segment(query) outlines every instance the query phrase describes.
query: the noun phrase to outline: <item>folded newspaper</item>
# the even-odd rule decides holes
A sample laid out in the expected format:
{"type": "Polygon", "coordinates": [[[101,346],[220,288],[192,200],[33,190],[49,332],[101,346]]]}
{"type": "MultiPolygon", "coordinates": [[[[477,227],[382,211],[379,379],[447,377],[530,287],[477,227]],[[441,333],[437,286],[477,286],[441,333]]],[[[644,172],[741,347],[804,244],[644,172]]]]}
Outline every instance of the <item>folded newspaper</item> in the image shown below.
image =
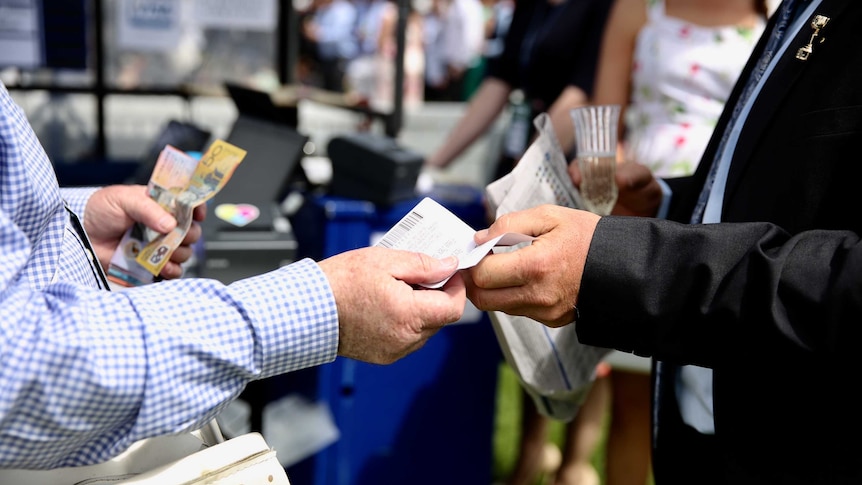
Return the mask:
{"type": "Polygon", "coordinates": [[[236,168],[246,155],[246,151],[222,140],[215,140],[199,160],[168,144],[160,154],[147,187],[149,195],[177,219],[177,227],[167,234],[161,234],[137,223],[125,234],[111,260],[107,275],[110,282],[126,287],[137,286],[153,282],[187,234],[192,222],[194,208],[204,203],[218,193],[231,177],[236,168]]]}
{"type": "MultiPolygon", "coordinates": [[[[505,358],[535,402],[539,411],[548,417],[568,421],[575,416],[595,378],[596,366],[611,350],[582,344],[577,339],[575,325],[569,325],[558,328],[550,328],[530,318],[510,315],[500,312],[488,312],[505,358]]],[[[580,197],[568,174],[566,157],[557,139],[548,116],[542,112],[534,120],[538,135],[511,172],[486,187],[486,197],[497,218],[509,212],[526,209],[544,204],[554,204],[574,208],[583,208],[580,197]]],[[[517,249],[496,247],[495,252],[517,249]]]]}

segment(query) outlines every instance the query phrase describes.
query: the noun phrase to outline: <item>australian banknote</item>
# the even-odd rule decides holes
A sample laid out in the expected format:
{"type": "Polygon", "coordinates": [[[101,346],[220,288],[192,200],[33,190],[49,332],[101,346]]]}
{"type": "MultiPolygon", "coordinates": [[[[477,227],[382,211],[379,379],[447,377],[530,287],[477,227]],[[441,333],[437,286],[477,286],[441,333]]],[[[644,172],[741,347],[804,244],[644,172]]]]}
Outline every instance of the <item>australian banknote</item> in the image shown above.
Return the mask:
{"type": "Polygon", "coordinates": [[[191,156],[169,145],[161,152],[147,187],[149,195],[177,219],[177,227],[164,235],[136,223],[125,235],[111,261],[107,277],[113,282],[125,286],[136,286],[152,282],[185,238],[192,224],[194,209],[214,196],[228,181],[236,168],[246,155],[246,151],[222,140],[215,140],[199,159],[191,156]]]}

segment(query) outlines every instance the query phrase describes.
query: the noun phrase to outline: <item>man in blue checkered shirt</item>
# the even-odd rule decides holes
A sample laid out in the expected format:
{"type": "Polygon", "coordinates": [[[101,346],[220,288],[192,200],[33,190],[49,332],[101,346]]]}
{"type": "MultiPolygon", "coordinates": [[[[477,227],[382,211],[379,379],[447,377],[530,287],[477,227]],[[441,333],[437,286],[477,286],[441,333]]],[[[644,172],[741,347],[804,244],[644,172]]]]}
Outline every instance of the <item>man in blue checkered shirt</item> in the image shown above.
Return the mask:
{"type": "Polygon", "coordinates": [[[148,197],[144,186],[112,186],[99,189],[60,189],[51,164],[22,112],[0,82],[0,348],[0,468],[40,469],[98,464],[118,454],[140,439],[198,429],[209,421],[251,381],[329,362],[339,355],[375,363],[389,363],[417,349],[443,325],[460,318],[466,302],[463,282],[457,273],[441,291],[413,291],[410,284],[438,282],[456,271],[456,259],[438,260],[422,255],[374,247],[350,251],[319,262],[302,260],[272,272],[226,285],[213,280],[180,279],[180,264],[191,255],[190,245],[201,236],[197,223],[162,273],[167,281],[121,291],[107,291],[102,272],[124,232],[136,221],[163,233],[172,229],[177,221],[148,197]]]}

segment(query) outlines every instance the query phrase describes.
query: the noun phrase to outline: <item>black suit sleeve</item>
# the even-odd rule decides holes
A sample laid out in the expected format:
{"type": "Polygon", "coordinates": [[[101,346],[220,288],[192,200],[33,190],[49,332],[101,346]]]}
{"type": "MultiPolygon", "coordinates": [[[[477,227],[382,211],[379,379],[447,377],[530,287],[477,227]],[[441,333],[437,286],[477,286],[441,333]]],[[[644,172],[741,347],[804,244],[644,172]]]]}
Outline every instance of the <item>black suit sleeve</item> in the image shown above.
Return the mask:
{"type": "Polygon", "coordinates": [[[814,230],[792,235],[770,223],[691,225],[645,218],[607,217],[601,219],[590,247],[578,301],[579,310],[578,335],[582,343],[618,349],[681,364],[720,365],[722,360],[767,352],[801,352],[830,359],[845,358],[858,368],[859,362],[853,358],[862,338],[862,244],[856,232],[814,230]]]}

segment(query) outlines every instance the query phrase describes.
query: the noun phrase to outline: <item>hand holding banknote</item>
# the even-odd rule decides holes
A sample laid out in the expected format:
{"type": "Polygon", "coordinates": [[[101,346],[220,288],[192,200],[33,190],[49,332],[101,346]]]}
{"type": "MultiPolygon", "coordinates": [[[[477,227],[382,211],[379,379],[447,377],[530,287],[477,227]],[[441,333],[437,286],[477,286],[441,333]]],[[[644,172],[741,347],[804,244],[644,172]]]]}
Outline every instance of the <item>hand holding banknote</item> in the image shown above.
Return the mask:
{"type": "Polygon", "coordinates": [[[151,282],[171,260],[173,254],[182,244],[192,226],[195,208],[202,205],[216,194],[227,183],[236,168],[246,155],[246,151],[221,140],[215,140],[199,160],[169,145],[160,154],[147,188],[148,196],[175,218],[176,226],[164,233],[155,231],[143,224],[135,224],[126,233],[111,258],[107,273],[108,279],[114,283],[123,286],[137,286],[151,282]]]}
{"type": "MultiPolygon", "coordinates": [[[[175,218],[148,195],[146,186],[138,185],[113,185],[101,189],[93,193],[87,204],[83,224],[102,267],[107,271],[111,259],[125,233],[132,225],[139,223],[159,234],[168,233],[176,227],[177,223],[175,218]]],[[[182,276],[182,264],[192,256],[192,245],[201,237],[201,229],[199,223],[206,217],[206,205],[199,205],[193,212],[193,221],[184,239],[161,270],[160,276],[166,279],[172,279],[182,276]]]]}

